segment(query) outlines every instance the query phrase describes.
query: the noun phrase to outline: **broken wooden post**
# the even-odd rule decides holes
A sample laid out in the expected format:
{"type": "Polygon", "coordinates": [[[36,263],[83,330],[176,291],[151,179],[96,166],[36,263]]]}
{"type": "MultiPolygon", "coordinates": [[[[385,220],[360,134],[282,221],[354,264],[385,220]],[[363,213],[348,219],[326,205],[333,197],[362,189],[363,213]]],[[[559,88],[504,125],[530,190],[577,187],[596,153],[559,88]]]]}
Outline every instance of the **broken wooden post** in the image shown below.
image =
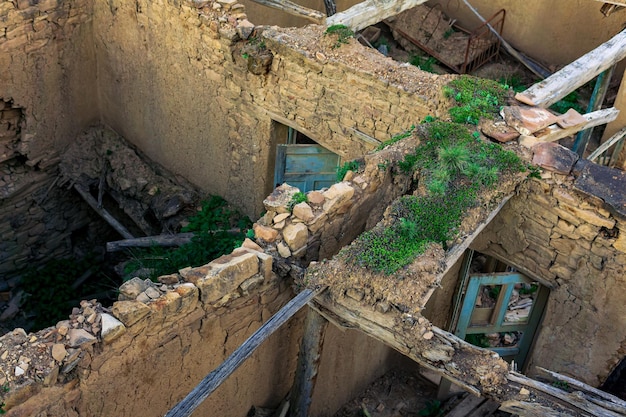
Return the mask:
{"type": "Polygon", "coordinates": [[[307,417],[316,380],[324,340],[324,336],[328,321],[314,310],[309,307],[305,321],[304,333],[300,348],[294,384],[291,393],[291,398],[292,410],[290,415],[293,417],[307,417]]]}
{"type": "Polygon", "coordinates": [[[220,365],[203,379],[200,382],[191,392],[165,415],[165,417],[189,417],[198,406],[228,378],[246,359],[250,357],[258,347],[296,313],[317,295],[324,291],[327,287],[322,287],[316,290],[305,289],[285,305],[256,331],[220,365]]]}
{"type": "Polygon", "coordinates": [[[75,183],[74,188],[81,196],[90,206],[94,210],[110,225],[122,236],[127,239],[133,239],[134,237],[126,228],[109,213],[106,209],[98,207],[98,203],[91,195],[88,190],[75,183]]]}
{"type": "Polygon", "coordinates": [[[326,26],[338,25],[339,24],[347,26],[355,32],[382,21],[387,18],[398,14],[406,10],[427,2],[427,0],[399,0],[382,2],[378,0],[367,0],[357,4],[342,12],[326,18],[326,26]]]}
{"type": "Polygon", "coordinates": [[[322,23],[326,17],[324,14],[316,10],[307,8],[299,5],[288,0],[251,0],[259,4],[283,11],[289,14],[304,18],[318,24],[322,23]]]}
{"type": "MultiPolygon", "coordinates": [[[[106,247],[107,252],[111,252],[120,251],[127,248],[136,247],[150,247],[155,246],[164,247],[181,246],[192,241],[194,234],[193,232],[168,235],[159,235],[136,238],[107,242],[106,247]]],[[[241,233],[241,228],[233,228],[225,230],[211,230],[206,233],[213,234],[223,232],[234,234],[241,233]]]]}
{"type": "Polygon", "coordinates": [[[324,2],[326,13],[327,16],[331,16],[335,14],[336,14],[336,7],[335,0],[324,0],[324,2]]]}
{"type": "Polygon", "coordinates": [[[616,35],[608,41],[574,61],[544,80],[517,94],[515,98],[525,104],[543,107],[548,107],[578,88],[626,57],[626,29],[616,35]]]}

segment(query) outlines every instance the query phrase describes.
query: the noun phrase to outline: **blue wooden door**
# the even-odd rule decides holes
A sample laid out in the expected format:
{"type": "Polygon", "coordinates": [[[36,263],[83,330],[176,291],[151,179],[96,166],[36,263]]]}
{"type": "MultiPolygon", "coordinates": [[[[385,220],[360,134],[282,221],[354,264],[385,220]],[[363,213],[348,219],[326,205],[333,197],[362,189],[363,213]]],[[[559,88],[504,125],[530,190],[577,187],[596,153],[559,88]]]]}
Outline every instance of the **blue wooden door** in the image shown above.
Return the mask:
{"type": "Polygon", "coordinates": [[[275,169],[275,185],[285,183],[297,187],[303,192],[329,187],[336,182],[336,172],[340,159],[338,155],[319,145],[312,145],[289,144],[285,145],[278,145],[275,169]]]}
{"type": "Polygon", "coordinates": [[[514,360],[521,370],[524,365],[541,318],[543,310],[547,301],[549,290],[519,273],[502,272],[504,273],[478,274],[470,275],[458,322],[454,332],[457,336],[481,347],[488,348],[496,352],[507,361],[514,360]]]}

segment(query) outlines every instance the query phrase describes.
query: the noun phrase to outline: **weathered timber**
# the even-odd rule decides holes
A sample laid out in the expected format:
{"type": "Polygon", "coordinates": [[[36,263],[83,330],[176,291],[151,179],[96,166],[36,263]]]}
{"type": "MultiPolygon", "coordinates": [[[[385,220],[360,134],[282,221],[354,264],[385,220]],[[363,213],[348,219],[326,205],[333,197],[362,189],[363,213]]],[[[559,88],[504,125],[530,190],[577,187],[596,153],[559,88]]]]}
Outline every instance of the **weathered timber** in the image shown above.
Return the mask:
{"type": "Polygon", "coordinates": [[[304,18],[318,24],[322,24],[326,16],[325,14],[313,9],[310,9],[299,5],[288,0],[251,0],[262,5],[283,11],[286,13],[304,18]]]}
{"type": "Polygon", "coordinates": [[[203,379],[200,382],[189,394],[166,414],[165,417],[189,417],[197,407],[213,392],[248,358],[252,355],[254,351],[282,325],[286,322],[317,295],[325,290],[325,286],[316,290],[306,289],[297,295],[267,321],[255,332],[220,365],[203,379]]]}
{"type": "Polygon", "coordinates": [[[545,142],[553,142],[576,133],[581,130],[600,125],[605,124],[615,119],[619,113],[618,109],[611,107],[582,115],[587,121],[586,123],[579,125],[569,127],[564,129],[555,124],[541,131],[535,133],[535,136],[520,136],[519,143],[524,146],[531,147],[538,143],[545,142]]]}
{"type": "Polygon", "coordinates": [[[315,298],[312,302],[318,311],[325,317],[330,317],[332,322],[339,323],[344,327],[359,330],[389,346],[412,359],[420,365],[436,373],[449,379],[455,384],[476,396],[481,396],[481,390],[476,385],[478,372],[470,379],[476,379],[470,382],[461,379],[455,374],[447,370],[440,360],[430,360],[426,358],[445,358],[454,352],[456,346],[461,345],[465,348],[481,356],[493,359],[492,368],[496,366],[506,367],[506,363],[491,352],[484,350],[480,351],[475,347],[448,333],[444,332],[429,340],[425,340],[419,332],[421,327],[408,328],[395,324],[402,323],[401,314],[393,309],[387,313],[381,313],[369,308],[364,308],[357,301],[344,297],[340,300],[331,296],[329,292],[325,292],[315,298]]]}
{"type": "Polygon", "coordinates": [[[127,239],[133,239],[134,237],[122,224],[109,213],[106,209],[98,207],[98,203],[91,195],[88,190],[85,189],[81,186],[75,183],[74,188],[89,205],[95,211],[121,235],[127,239]]]}
{"type": "Polygon", "coordinates": [[[626,127],[624,127],[606,141],[599,146],[596,150],[589,155],[587,159],[593,161],[599,157],[602,153],[621,140],[626,136],[626,127]]]}
{"type": "Polygon", "coordinates": [[[307,417],[309,414],[309,410],[318,372],[319,363],[322,351],[325,331],[328,323],[326,319],[314,310],[309,307],[305,321],[304,333],[300,348],[294,384],[291,393],[291,401],[293,408],[290,415],[293,417],[307,417]]]}
{"type": "Polygon", "coordinates": [[[618,413],[591,402],[579,391],[570,393],[543,383],[538,381],[533,380],[515,372],[510,372],[507,378],[512,381],[517,383],[534,389],[567,403],[572,407],[576,408],[583,412],[587,413],[592,416],[615,417],[623,417],[625,414],[618,413]]]}
{"type": "Polygon", "coordinates": [[[353,6],[346,10],[326,18],[326,26],[342,24],[350,28],[355,32],[382,21],[385,19],[426,2],[428,0],[396,0],[383,2],[376,0],[367,0],[353,6]]]}
{"type": "Polygon", "coordinates": [[[332,317],[332,321],[345,327],[360,330],[412,359],[420,365],[448,379],[465,390],[476,396],[483,396],[503,404],[502,410],[515,413],[521,416],[603,416],[610,417],[623,416],[602,405],[596,404],[577,394],[570,394],[529,378],[523,375],[507,370],[507,364],[495,353],[489,350],[476,347],[450,333],[431,325],[425,318],[418,316],[404,317],[402,313],[393,308],[388,313],[381,313],[350,298],[333,296],[331,291],[326,291],[315,298],[311,303],[326,317],[332,317]],[[525,398],[533,398],[533,403],[527,402],[520,392],[520,386],[528,387],[530,394],[525,398]],[[427,337],[423,332],[427,324],[433,334],[427,337]],[[504,375],[500,379],[494,375],[504,375]]]}
{"type": "MultiPolygon", "coordinates": [[[[153,247],[151,246],[167,247],[180,246],[190,242],[195,234],[190,232],[170,235],[158,235],[107,242],[106,248],[107,252],[113,252],[123,250],[132,247],[153,247]]],[[[224,232],[235,234],[240,233],[242,229],[236,228],[231,228],[233,229],[208,231],[209,234],[224,232]]]]}
{"type": "Polygon", "coordinates": [[[578,413],[560,410],[555,410],[534,402],[509,400],[502,403],[499,410],[510,413],[514,415],[529,417],[559,417],[574,416],[579,417],[578,413]]]}
{"type": "Polygon", "coordinates": [[[597,76],[601,73],[626,57],[626,30],[624,30],[595,49],[589,52],[544,80],[517,94],[515,98],[523,103],[542,107],[548,107],[597,76]]]}
{"type": "MultiPolygon", "coordinates": [[[[569,386],[596,396],[608,402],[613,403],[617,408],[613,409],[613,411],[617,411],[621,414],[626,414],[626,401],[622,400],[622,399],[603,391],[570,377],[558,373],[538,366],[536,369],[551,376],[557,380],[566,382],[569,386]]],[[[594,401],[590,397],[589,400],[594,401]]]]}
{"type": "MultiPolygon", "coordinates": [[[[610,67],[610,68],[603,72],[597,77],[593,92],[587,109],[587,113],[599,110],[602,108],[616,64],[610,67]]],[[[587,146],[593,132],[593,128],[589,128],[578,132],[572,150],[577,153],[580,157],[584,156],[587,146]]]]}
{"type": "Polygon", "coordinates": [[[331,16],[335,14],[336,14],[336,5],[335,0],[324,0],[324,2],[326,13],[327,16],[331,16]]]}

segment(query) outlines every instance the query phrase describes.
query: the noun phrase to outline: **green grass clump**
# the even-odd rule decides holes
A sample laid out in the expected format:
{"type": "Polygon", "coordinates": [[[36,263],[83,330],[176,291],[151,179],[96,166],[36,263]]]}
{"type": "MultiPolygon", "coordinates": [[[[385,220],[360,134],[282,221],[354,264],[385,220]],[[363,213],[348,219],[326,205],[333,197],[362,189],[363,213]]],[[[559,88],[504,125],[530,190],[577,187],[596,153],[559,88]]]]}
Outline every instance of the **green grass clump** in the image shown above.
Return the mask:
{"type": "Polygon", "coordinates": [[[288,207],[289,210],[292,211],[294,206],[298,204],[303,202],[307,202],[308,199],[306,193],[302,192],[299,191],[293,195],[288,207]]]}
{"type": "Polygon", "coordinates": [[[553,104],[550,108],[555,111],[562,114],[567,112],[571,107],[575,110],[580,113],[584,113],[584,109],[580,106],[579,101],[579,95],[577,91],[573,91],[566,96],[561,100],[553,104]]]}
{"type": "Polygon", "coordinates": [[[354,37],[354,32],[348,27],[344,25],[339,24],[333,25],[328,27],[324,33],[327,35],[333,35],[337,38],[333,48],[339,48],[343,44],[347,44],[350,38],[354,37]]]}
{"type": "Polygon", "coordinates": [[[479,192],[496,184],[503,172],[523,172],[527,168],[515,153],[505,150],[498,144],[483,141],[474,135],[462,124],[436,121],[424,126],[421,132],[424,138],[421,144],[398,164],[401,171],[408,174],[416,170],[420,172],[420,179],[425,185],[425,194],[420,196],[408,195],[397,200],[392,207],[391,216],[396,219],[389,227],[373,229],[362,234],[355,242],[350,251],[345,251],[347,257],[358,265],[381,272],[390,274],[409,264],[431,243],[439,243],[445,248],[448,241],[454,239],[466,211],[475,206],[479,192]]]}
{"type": "Polygon", "coordinates": [[[430,56],[427,58],[417,55],[412,55],[409,61],[410,64],[415,66],[426,72],[434,73],[433,65],[439,64],[438,62],[434,57],[430,56]]]}
{"type": "Polygon", "coordinates": [[[150,272],[150,278],[155,280],[158,276],[173,273],[184,267],[202,265],[222,255],[227,254],[240,245],[246,236],[245,230],[251,227],[251,220],[229,207],[226,201],[218,196],[212,196],[207,200],[203,202],[201,211],[188,219],[188,225],[182,228],[182,232],[193,232],[194,236],[190,242],[174,249],[168,249],[156,246],[145,250],[135,250],[130,253],[134,258],[125,265],[125,273],[129,274],[141,268],[147,268],[150,272]],[[237,226],[242,232],[234,233],[226,231],[237,226]]]}
{"type": "Polygon", "coordinates": [[[355,172],[359,170],[361,166],[361,162],[357,160],[352,160],[354,161],[349,161],[338,167],[337,168],[336,176],[337,182],[341,182],[344,178],[348,171],[353,171],[355,172]]]}
{"type": "Polygon", "coordinates": [[[506,88],[497,82],[489,80],[472,77],[467,75],[463,75],[450,82],[444,89],[444,94],[455,101],[457,105],[449,110],[452,121],[459,123],[464,123],[477,125],[481,118],[491,118],[499,112],[500,108],[504,103],[508,93],[506,88]]]}
{"type": "MultiPolygon", "coordinates": [[[[375,150],[379,151],[403,139],[410,137],[415,129],[415,125],[412,125],[410,128],[403,132],[395,135],[390,139],[380,144],[375,150]]],[[[426,116],[429,117],[431,116],[426,116]]]]}

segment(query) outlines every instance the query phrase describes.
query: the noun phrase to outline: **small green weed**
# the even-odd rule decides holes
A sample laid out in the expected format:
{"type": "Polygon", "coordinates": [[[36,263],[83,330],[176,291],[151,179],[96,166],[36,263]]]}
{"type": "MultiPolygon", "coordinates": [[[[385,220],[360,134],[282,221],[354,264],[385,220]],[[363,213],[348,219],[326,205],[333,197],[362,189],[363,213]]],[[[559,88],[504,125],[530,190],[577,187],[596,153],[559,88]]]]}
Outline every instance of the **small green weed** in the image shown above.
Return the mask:
{"type": "Polygon", "coordinates": [[[425,417],[438,417],[443,416],[444,412],[442,408],[442,403],[438,400],[429,400],[426,404],[425,408],[419,411],[418,416],[425,417]]]}
{"type": "MultiPolygon", "coordinates": [[[[415,125],[412,125],[409,129],[401,133],[395,135],[390,139],[380,144],[375,150],[379,151],[403,139],[410,137],[415,129],[415,125]]],[[[429,117],[431,116],[427,116],[427,118],[429,117]]]]}
{"type": "Polygon", "coordinates": [[[552,386],[558,389],[565,391],[569,391],[570,388],[568,382],[564,381],[557,380],[552,383],[552,386]]]}
{"type": "Polygon", "coordinates": [[[518,93],[527,89],[527,86],[522,82],[521,78],[517,75],[513,75],[509,77],[501,77],[498,81],[503,87],[503,88],[507,90],[511,89],[515,92],[518,93]]]}
{"type": "Polygon", "coordinates": [[[451,26],[450,28],[445,31],[443,35],[444,40],[445,39],[448,39],[450,36],[456,32],[451,26]]]}
{"type": "Polygon", "coordinates": [[[507,96],[507,89],[497,82],[485,79],[481,79],[466,75],[462,75],[449,83],[444,88],[444,94],[455,101],[458,105],[448,110],[453,122],[460,123],[464,123],[477,125],[481,118],[491,118],[498,113],[507,96]]]}
{"type": "Polygon", "coordinates": [[[541,179],[541,171],[539,167],[532,165],[528,165],[527,168],[529,172],[528,178],[529,177],[530,178],[541,179]]]}
{"type": "Polygon", "coordinates": [[[353,171],[355,172],[359,170],[361,166],[360,162],[356,160],[352,160],[354,161],[349,161],[344,163],[344,164],[337,168],[336,176],[337,182],[341,182],[344,178],[348,171],[353,171]]]}
{"type": "Polygon", "coordinates": [[[433,65],[439,64],[435,58],[430,56],[427,58],[417,55],[412,55],[409,61],[410,64],[415,66],[426,72],[434,73],[433,65]]]}
{"type": "Polygon", "coordinates": [[[4,410],[5,404],[6,403],[2,402],[0,404],[0,414],[6,414],[6,410],[4,410]]]}
{"type": "Polygon", "coordinates": [[[435,121],[439,119],[438,118],[433,116],[428,115],[419,123],[421,124],[430,123],[435,121]]]}
{"type": "Polygon", "coordinates": [[[246,237],[250,239],[254,239],[255,238],[255,234],[254,229],[251,228],[246,231],[246,237]]]}
{"type": "Polygon", "coordinates": [[[580,113],[584,113],[584,110],[578,101],[579,99],[579,94],[577,91],[573,91],[561,100],[551,106],[550,109],[562,114],[567,112],[571,107],[575,110],[580,113]]]}
{"type": "Polygon", "coordinates": [[[339,24],[337,25],[333,25],[328,27],[325,32],[325,35],[333,35],[337,38],[332,48],[338,48],[343,44],[347,44],[350,38],[354,37],[354,32],[348,27],[344,25],[339,24]]]}
{"type": "Polygon", "coordinates": [[[303,192],[298,192],[293,195],[288,207],[289,210],[292,211],[294,206],[298,204],[303,202],[307,202],[307,195],[303,192]]]}
{"type": "Polygon", "coordinates": [[[212,196],[207,200],[203,202],[201,211],[188,219],[189,223],[181,231],[186,232],[195,232],[191,242],[174,249],[167,249],[157,246],[148,249],[130,251],[133,259],[127,263],[124,269],[127,275],[141,268],[150,269],[150,278],[154,280],[161,275],[172,273],[184,267],[202,265],[222,255],[230,253],[234,248],[240,245],[244,238],[244,233],[231,233],[226,230],[237,226],[241,231],[251,228],[251,220],[229,207],[226,201],[218,196],[212,196]]]}
{"type": "Polygon", "coordinates": [[[489,339],[484,335],[486,334],[469,334],[465,336],[465,341],[475,346],[483,348],[487,348],[490,347],[489,339]]]}

